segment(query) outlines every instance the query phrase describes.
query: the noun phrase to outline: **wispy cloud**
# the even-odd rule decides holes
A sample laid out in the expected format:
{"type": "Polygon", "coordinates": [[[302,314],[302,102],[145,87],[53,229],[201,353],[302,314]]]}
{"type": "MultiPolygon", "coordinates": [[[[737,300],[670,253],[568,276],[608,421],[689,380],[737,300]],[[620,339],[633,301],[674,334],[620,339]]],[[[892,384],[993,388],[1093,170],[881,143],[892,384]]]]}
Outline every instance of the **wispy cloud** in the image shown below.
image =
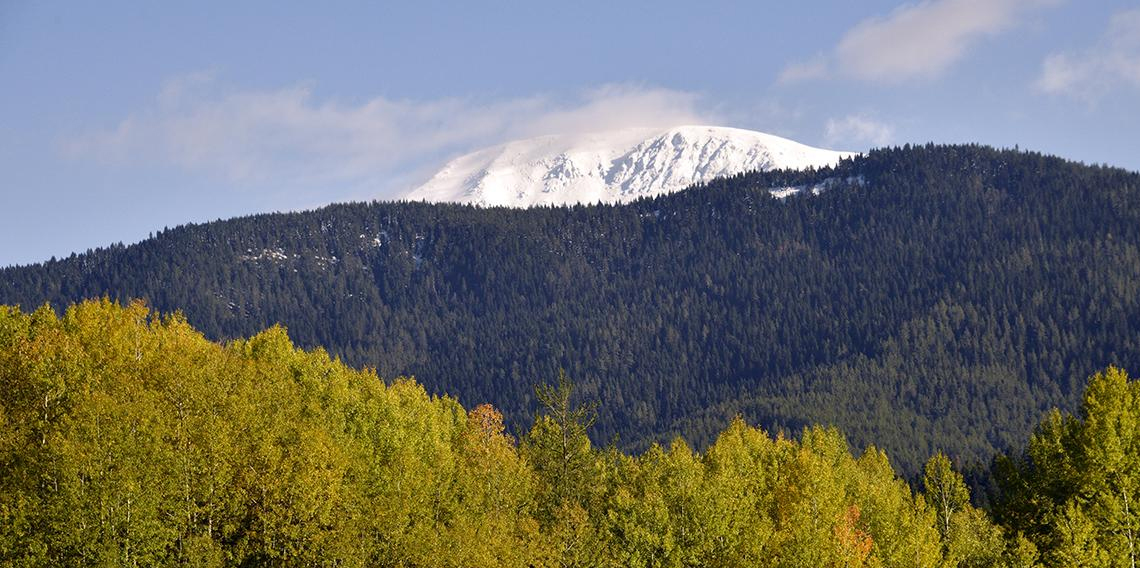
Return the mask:
{"type": "Polygon", "coordinates": [[[863,20],[848,31],[831,52],[804,62],[796,62],[786,66],[779,78],[783,84],[827,77],[842,76],[871,82],[896,83],[911,80],[927,80],[939,77],[965,56],[979,40],[1013,29],[1031,10],[1058,3],[1058,0],[930,0],[920,3],[901,6],[885,16],[863,20]]]}
{"type": "Polygon", "coordinates": [[[788,64],[781,72],[778,81],[783,84],[795,83],[826,78],[830,73],[830,57],[826,55],[819,55],[809,60],[788,64]]]}
{"type": "Polygon", "coordinates": [[[1140,89],[1140,8],[1118,12],[1113,15],[1106,32],[1096,45],[1079,52],[1052,54],[1043,61],[1041,74],[1036,84],[1037,88],[1043,92],[1069,96],[1094,103],[1102,96],[1120,87],[1140,89]]]}
{"type": "Polygon", "coordinates": [[[828,145],[832,147],[842,146],[855,148],[878,147],[886,146],[894,141],[894,128],[889,124],[861,114],[848,116],[838,119],[830,119],[826,122],[824,137],[828,145]]]}
{"type": "Polygon", "coordinates": [[[377,98],[355,102],[319,98],[309,85],[296,85],[274,90],[245,90],[229,88],[207,74],[194,74],[171,80],[156,97],[152,105],[126,117],[113,127],[76,135],[62,144],[71,157],[129,166],[155,162],[218,177],[235,184],[282,184],[286,186],[355,185],[405,178],[417,168],[456,152],[511,139],[550,133],[576,132],[638,126],[668,126],[714,120],[709,112],[701,110],[697,94],[637,85],[608,85],[561,98],[545,95],[490,101],[460,98],[424,101],[377,98]]]}

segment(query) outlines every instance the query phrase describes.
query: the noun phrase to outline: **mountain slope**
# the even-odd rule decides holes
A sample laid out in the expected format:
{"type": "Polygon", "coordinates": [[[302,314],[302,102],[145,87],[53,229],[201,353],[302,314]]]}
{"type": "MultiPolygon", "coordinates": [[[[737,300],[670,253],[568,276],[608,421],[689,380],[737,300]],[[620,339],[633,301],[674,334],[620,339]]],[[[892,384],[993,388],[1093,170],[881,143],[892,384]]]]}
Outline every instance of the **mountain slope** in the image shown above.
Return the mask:
{"type": "Polygon", "coordinates": [[[451,202],[522,207],[584,203],[615,203],[675,192],[697,183],[754,170],[791,169],[831,166],[853,153],[817,149],[768,134],[726,127],[682,126],[666,129],[629,129],[597,133],[541,137],[513,142],[475,152],[452,160],[427,182],[406,196],[411,201],[451,202]]]}
{"type": "Polygon", "coordinates": [[[1072,409],[1087,376],[1109,364],[1140,369],[1140,174],[1024,153],[971,146],[932,146],[875,151],[823,171],[751,173],[632,204],[520,209],[415,203],[344,204],[304,213],[263,215],[168,230],[137,245],[105,249],[35,266],[0,270],[0,303],[63,305],[87,296],[142,297],[161,311],[179,310],[210,338],[244,337],[280,321],[300,345],[324,347],[354,365],[373,365],[383,377],[412,374],[431,391],[455,394],[466,406],[491,401],[517,426],[531,423],[534,387],[565,369],[585,396],[600,401],[596,438],[631,450],[679,434],[702,445],[738,412],[766,427],[796,429],[809,422],[833,423],[848,432],[856,446],[874,441],[911,473],[937,448],[963,459],[988,459],[990,452],[1022,441],[1042,412],[1054,405],[1072,409]],[[774,199],[771,188],[834,186],[820,194],[774,199]]]}

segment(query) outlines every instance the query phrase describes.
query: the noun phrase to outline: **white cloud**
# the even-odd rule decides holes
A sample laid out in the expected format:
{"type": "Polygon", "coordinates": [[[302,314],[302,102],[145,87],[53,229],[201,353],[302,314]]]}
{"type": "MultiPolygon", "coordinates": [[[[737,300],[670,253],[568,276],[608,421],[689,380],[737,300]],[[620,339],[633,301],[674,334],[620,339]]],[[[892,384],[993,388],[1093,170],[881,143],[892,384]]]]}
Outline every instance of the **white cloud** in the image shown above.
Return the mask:
{"type": "Polygon", "coordinates": [[[1058,53],[1050,55],[1044,60],[1036,86],[1042,92],[1071,96],[1093,103],[1106,93],[1122,86],[1140,90],[1140,8],[1116,13],[1112,17],[1107,31],[1095,46],[1077,53],[1058,53]]]}
{"type": "Polygon", "coordinates": [[[785,68],[780,78],[785,83],[839,75],[872,82],[896,83],[914,79],[925,80],[939,77],[964,56],[981,39],[999,34],[1015,27],[1023,17],[1033,9],[1055,4],[1058,0],[930,0],[919,3],[903,5],[886,16],[867,19],[857,24],[844,35],[830,54],[805,63],[792,63],[785,68]]]}
{"type": "Polygon", "coordinates": [[[545,95],[493,101],[453,98],[425,101],[402,100],[379,97],[357,103],[318,98],[310,86],[300,85],[274,90],[233,90],[220,85],[208,73],[184,76],[168,82],[150,107],[122,119],[115,127],[75,136],[63,145],[69,156],[128,166],[157,163],[218,177],[237,185],[270,184],[288,187],[390,185],[394,179],[406,180],[410,173],[450,154],[511,139],[550,133],[575,132],[637,126],[668,126],[712,121],[713,117],[699,109],[698,97],[692,93],[633,85],[608,85],[561,99],[545,95]]]}
{"type": "Polygon", "coordinates": [[[839,119],[829,119],[826,124],[824,137],[829,147],[844,147],[861,148],[886,146],[894,140],[894,128],[890,125],[865,115],[852,115],[839,119]]]}

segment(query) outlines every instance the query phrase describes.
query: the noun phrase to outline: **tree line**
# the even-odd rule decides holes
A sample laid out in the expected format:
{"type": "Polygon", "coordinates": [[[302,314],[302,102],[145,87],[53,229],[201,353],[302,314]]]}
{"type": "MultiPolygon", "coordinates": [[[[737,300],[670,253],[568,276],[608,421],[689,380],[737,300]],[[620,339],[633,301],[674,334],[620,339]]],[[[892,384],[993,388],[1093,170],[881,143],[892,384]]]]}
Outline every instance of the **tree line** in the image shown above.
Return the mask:
{"type": "Polygon", "coordinates": [[[124,306],[102,299],[72,306],[59,316],[48,306],[29,313],[10,307],[0,308],[0,475],[0,564],[15,566],[908,566],[1133,566],[1139,517],[1134,502],[1140,482],[1140,384],[1115,367],[1092,376],[1077,415],[1049,412],[1022,451],[996,461],[993,512],[974,507],[962,476],[942,452],[927,459],[920,484],[913,488],[897,473],[886,453],[873,446],[855,453],[835,427],[807,426],[795,437],[763,431],[736,417],[702,453],[678,438],[635,455],[592,443],[587,433],[596,414],[564,376],[537,389],[533,424],[517,439],[505,430],[501,413],[486,403],[467,410],[451,397],[432,396],[411,379],[381,380],[373,369],[353,370],[323,350],[297,349],[281,327],[223,344],[210,342],[180,315],[160,316],[138,302],[124,306]]]}

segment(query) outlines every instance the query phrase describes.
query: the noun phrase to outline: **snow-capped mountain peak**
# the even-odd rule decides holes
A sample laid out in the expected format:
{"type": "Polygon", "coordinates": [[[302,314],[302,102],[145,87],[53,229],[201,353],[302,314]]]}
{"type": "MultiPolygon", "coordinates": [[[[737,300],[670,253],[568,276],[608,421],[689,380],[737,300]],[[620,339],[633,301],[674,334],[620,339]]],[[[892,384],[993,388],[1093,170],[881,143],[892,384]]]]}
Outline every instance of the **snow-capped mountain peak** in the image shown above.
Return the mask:
{"type": "Polygon", "coordinates": [[[809,147],[790,140],[758,132],[726,127],[700,126],[682,126],[665,129],[639,128],[584,134],[546,136],[511,142],[471,153],[452,160],[428,181],[405,196],[409,201],[454,202],[522,207],[602,202],[627,202],[642,197],[675,192],[693,184],[748,171],[789,168],[796,169],[834,165],[839,159],[853,154],[809,147]]]}

